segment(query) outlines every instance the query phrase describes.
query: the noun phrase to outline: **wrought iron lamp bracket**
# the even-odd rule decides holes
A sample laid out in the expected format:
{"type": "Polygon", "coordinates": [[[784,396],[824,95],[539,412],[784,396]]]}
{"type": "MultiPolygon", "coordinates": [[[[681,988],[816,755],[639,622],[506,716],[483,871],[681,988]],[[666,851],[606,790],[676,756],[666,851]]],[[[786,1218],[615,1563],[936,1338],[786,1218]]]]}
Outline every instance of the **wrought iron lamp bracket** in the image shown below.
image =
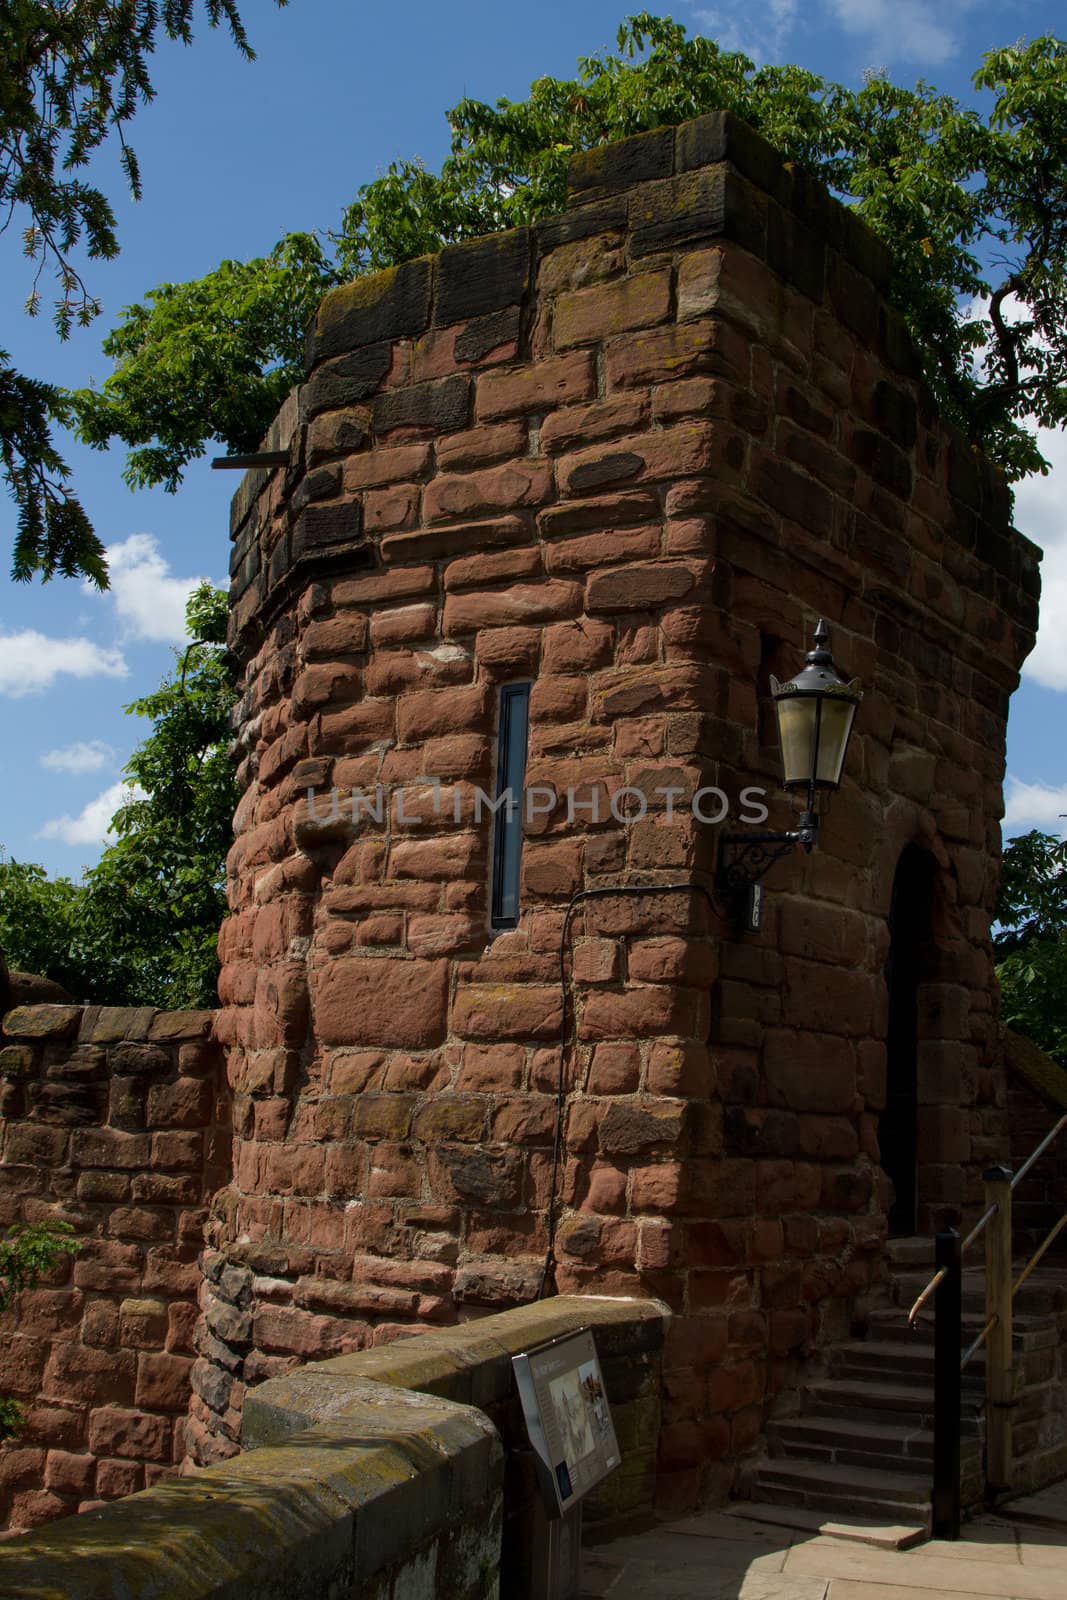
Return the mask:
{"type": "Polygon", "coordinates": [[[799,829],[783,832],[766,831],[722,834],[720,841],[720,856],[718,883],[720,893],[738,920],[751,932],[760,927],[762,893],[761,880],[775,863],[789,854],[799,845],[807,852],[811,851],[818,839],[818,818],[811,810],[801,816],[799,829]]]}

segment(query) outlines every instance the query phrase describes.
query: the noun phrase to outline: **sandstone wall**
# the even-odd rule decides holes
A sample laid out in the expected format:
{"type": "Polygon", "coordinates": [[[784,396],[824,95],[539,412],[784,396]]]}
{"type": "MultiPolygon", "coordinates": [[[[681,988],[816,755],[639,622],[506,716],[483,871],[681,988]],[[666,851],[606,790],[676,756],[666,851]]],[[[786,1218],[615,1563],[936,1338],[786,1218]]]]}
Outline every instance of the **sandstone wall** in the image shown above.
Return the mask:
{"type": "Polygon", "coordinates": [[[175,1473],[185,1454],[185,1416],[189,1403],[206,1198],[221,1185],[229,1169],[229,1120],[219,1051],[211,1037],[213,1013],[44,1005],[14,1009],[3,1018],[0,1039],[0,1225],[62,1219],[74,1227],[80,1249],[0,1316],[0,1390],[20,1401],[27,1423],[19,1439],[0,1447],[0,1518],[3,1526],[23,1528],[139,1490],[175,1473]]]}
{"type": "Polygon", "coordinates": [[[935,416],[900,318],[886,304],[887,254],[856,220],[742,126],[719,114],[592,153],[575,164],[573,209],[545,224],[457,247],[331,292],[308,333],[308,380],[282,411],[266,444],[289,452],[288,468],[249,474],[233,503],[233,641],[246,666],[237,729],[243,755],[220,995],[234,1106],[234,1178],[215,1209],[205,1334],[214,1371],[199,1370],[192,1447],[201,1462],[235,1449],[241,1388],[292,1366],[532,1298],[548,1249],[560,1014],[558,952],[567,900],[584,886],[687,883],[693,892],[588,901],[572,919],[575,1041],[567,1060],[555,1280],[561,1290],[653,1294],[671,1306],[660,1477],[665,1504],[723,1490],[803,1353],[846,1330],[860,1297],[878,1290],[888,1197],[877,1135],[886,1091],[886,928],[896,864],[909,843],[929,851],[938,877],[918,1024],[922,1226],[965,1215],[980,1199],[980,1168],[1005,1147],[990,948],[1007,706],[1036,625],[1037,552],[1011,530],[1006,489],[935,416]],[[657,790],[767,786],[773,826],[788,825],[767,703],[769,677],[796,671],[817,615],[830,619],[838,663],[866,686],[845,780],[815,852],[774,868],[762,932],[744,937],[708,905],[719,831],[657,790]],[[500,684],[532,680],[527,781],[599,803],[599,815],[558,807],[526,828],[519,926],[491,937],[488,921],[491,828],[472,820],[474,787],[492,791],[500,684]],[[383,785],[382,820],[328,811],[330,787],[372,795],[383,785]]]}

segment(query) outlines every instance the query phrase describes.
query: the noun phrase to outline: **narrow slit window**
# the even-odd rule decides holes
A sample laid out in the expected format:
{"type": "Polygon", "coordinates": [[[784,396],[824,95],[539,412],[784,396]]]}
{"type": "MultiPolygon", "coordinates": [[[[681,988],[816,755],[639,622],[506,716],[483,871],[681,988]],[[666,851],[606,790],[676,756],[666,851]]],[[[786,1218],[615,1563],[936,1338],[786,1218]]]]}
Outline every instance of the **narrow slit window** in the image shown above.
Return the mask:
{"type": "Polygon", "coordinates": [[[515,927],[518,923],[523,814],[523,793],[527,756],[530,684],[505,685],[500,692],[496,796],[499,806],[495,813],[490,924],[494,928],[515,927]],[[499,804],[506,792],[510,792],[510,803],[499,804]]]}

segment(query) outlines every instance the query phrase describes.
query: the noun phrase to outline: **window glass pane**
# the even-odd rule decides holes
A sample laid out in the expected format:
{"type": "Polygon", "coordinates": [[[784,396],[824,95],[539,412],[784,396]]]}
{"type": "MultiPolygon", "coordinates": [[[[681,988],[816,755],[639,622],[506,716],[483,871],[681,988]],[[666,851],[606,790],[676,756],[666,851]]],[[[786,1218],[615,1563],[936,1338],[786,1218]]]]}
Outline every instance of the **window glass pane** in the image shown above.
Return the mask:
{"type": "Polygon", "coordinates": [[[523,798],[527,753],[530,684],[506,685],[501,691],[498,742],[496,800],[509,793],[510,802],[500,806],[495,819],[491,913],[490,922],[493,927],[514,927],[518,922],[523,809],[523,798]]]}

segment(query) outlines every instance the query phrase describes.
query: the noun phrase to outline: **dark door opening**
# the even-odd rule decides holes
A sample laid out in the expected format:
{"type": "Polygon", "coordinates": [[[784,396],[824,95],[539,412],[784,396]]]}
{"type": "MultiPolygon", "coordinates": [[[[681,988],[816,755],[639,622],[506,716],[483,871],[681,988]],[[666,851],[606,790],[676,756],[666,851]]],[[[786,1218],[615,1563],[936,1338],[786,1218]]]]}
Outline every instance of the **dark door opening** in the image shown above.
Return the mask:
{"type": "Polygon", "coordinates": [[[888,1017],[886,1105],[878,1126],[882,1167],[894,1185],[895,1195],[888,1217],[890,1237],[907,1237],[916,1233],[918,1209],[918,1101],[919,987],[927,973],[935,866],[929,853],[914,845],[904,850],[895,875],[890,914],[890,948],[886,974],[888,989],[888,1017]]]}

